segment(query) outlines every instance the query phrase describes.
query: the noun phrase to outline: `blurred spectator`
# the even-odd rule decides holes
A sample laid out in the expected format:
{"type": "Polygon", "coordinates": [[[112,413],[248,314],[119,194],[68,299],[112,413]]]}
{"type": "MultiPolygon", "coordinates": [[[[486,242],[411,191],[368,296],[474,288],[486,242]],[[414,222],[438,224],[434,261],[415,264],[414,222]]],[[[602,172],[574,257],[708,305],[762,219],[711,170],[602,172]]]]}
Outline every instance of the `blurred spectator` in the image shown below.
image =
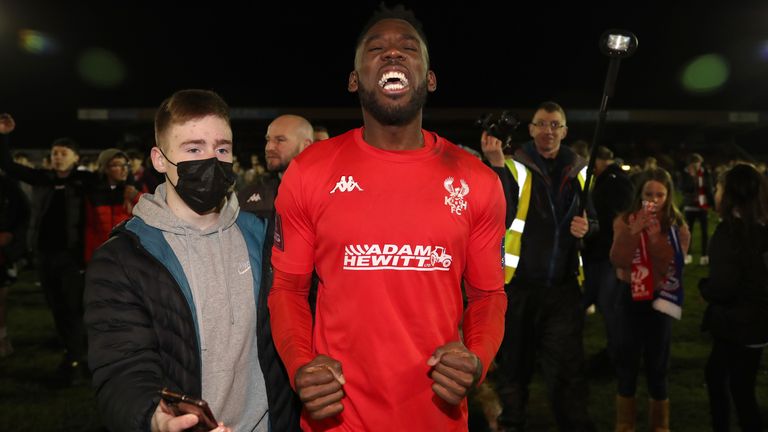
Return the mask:
{"type": "Polygon", "coordinates": [[[611,373],[615,354],[615,333],[616,329],[615,314],[616,295],[618,290],[615,270],[610,261],[610,251],[613,240],[613,222],[617,215],[628,208],[633,198],[633,186],[628,176],[615,161],[612,150],[600,145],[595,152],[594,173],[595,177],[591,194],[591,198],[597,215],[599,230],[585,239],[585,247],[583,253],[585,278],[583,304],[585,309],[594,303],[604,319],[606,339],[606,347],[593,358],[590,365],[592,370],[600,370],[611,373]]]}
{"type": "Polygon", "coordinates": [[[29,224],[30,206],[28,201],[16,182],[0,171],[0,358],[9,355],[14,351],[8,334],[6,301],[9,287],[16,280],[16,262],[27,254],[27,231],[29,224]]]}
{"type": "Polygon", "coordinates": [[[242,186],[248,185],[252,183],[260,181],[262,177],[266,172],[266,170],[262,164],[257,154],[252,154],[250,158],[251,168],[245,171],[244,178],[244,183],[242,186]]]}
{"type": "Polygon", "coordinates": [[[590,150],[589,143],[584,140],[577,140],[570,144],[571,150],[576,154],[580,156],[589,162],[590,154],[590,150]]]}
{"type": "Polygon", "coordinates": [[[313,142],[329,139],[329,134],[328,129],[324,126],[320,125],[317,125],[313,126],[313,142]]]}
{"type": "Polygon", "coordinates": [[[38,238],[33,245],[37,247],[39,277],[48,305],[52,312],[58,335],[66,349],[59,367],[59,377],[65,385],[87,383],[87,377],[85,332],[82,319],[83,310],[82,306],[83,286],[84,202],[86,190],[98,181],[98,175],[87,171],[79,171],[75,169],[79,157],[77,143],[70,138],[59,138],[51,144],[51,170],[30,168],[13,162],[9,148],[9,134],[16,128],[13,118],[7,114],[0,114],[0,134],[6,135],[0,141],[0,166],[10,177],[35,186],[33,207],[35,218],[32,222],[38,238]]]}
{"type": "Polygon", "coordinates": [[[13,153],[13,158],[14,162],[19,164],[30,168],[34,168],[34,164],[31,161],[27,153],[26,153],[18,151],[13,153]]]}
{"type": "Polygon", "coordinates": [[[87,190],[85,205],[85,237],[84,260],[86,264],[90,262],[92,255],[96,248],[107,240],[112,229],[118,224],[130,218],[132,209],[140,197],[140,193],[134,185],[127,183],[129,175],[129,156],[119,149],[111,148],[103,151],[99,154],[97,161],[99,181],[87,190]]]}
{"type": "Polygon", "coordinates": [[[714,199],[715,206],[722,219],[713,234],[710,249],[710,277],[701,280],[699,286],[702,296],[709,305],[705,313],[702,328],[710,333],[713,339],[712,348],[706,367],[706,377],[713,431],[728,431],[731,423],[730,416],[731,400],[735,406],[741,431],[763,431],[762,420],[755,393],[756,379],[763,349],[768,343],[768,226],[768,180],[752,167],[745,164],[737,164],[718,181],[714,199]]]}
{"type": "MultiPolygon", "coordinates": [[[[695,152],[688,157],[686,168],[681,174],[679,187],[683,197],[683,211],[690,230],[694,230],[694,225],[698,221],[700,226],[701,254],[699,265],[708,265],[708,218],[709,210],[713,202],[713,185],[712,178],[709,172],[703,165],[703,157],[695,152]]],[[[692,256],[689,252],[685,258],[685,264],[692,263],[692,256]]]]}

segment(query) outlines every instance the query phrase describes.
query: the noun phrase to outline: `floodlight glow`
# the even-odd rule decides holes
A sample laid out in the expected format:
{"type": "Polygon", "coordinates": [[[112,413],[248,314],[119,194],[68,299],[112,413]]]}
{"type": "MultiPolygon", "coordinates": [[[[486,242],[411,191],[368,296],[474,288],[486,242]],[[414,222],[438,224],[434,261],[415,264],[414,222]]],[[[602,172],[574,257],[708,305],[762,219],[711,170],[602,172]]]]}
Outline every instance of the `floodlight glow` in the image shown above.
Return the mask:
{"type": "Polygon", "coordinates": [[[618,51],[628,51],[631,39],[631,38],[627,36],[619,34],[609,34],[607,44],[610,49],[618,51]]]}
{"type": "Polygon", "coordinates": [[[634,34],[628,31],[612,29],[607,31],[601,36],[599,45],[602,53],[610,57],[626,58],[631,56],[637,48],[638,40],[634,34]]]}

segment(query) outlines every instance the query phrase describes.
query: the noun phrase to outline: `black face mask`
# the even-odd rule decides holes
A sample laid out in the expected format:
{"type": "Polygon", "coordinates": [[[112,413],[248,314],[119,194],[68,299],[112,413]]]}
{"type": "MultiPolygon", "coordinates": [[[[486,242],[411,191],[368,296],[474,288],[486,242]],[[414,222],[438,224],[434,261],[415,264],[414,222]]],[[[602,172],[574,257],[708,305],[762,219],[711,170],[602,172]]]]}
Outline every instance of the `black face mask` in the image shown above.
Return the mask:
{"type": "Polygon", "coordinates": [[[175,164],[169,160],[161,150],[161,152],[168,162],[177,167],[178,180],[176,186],[169,181],[183,201],[193,210],[200,215],[217,207],[226,196],[230,189],[234,185],[236,177],[233,171],[233,163],[221,162],[215,157],[209,159],[184,161],[175,164]]]}

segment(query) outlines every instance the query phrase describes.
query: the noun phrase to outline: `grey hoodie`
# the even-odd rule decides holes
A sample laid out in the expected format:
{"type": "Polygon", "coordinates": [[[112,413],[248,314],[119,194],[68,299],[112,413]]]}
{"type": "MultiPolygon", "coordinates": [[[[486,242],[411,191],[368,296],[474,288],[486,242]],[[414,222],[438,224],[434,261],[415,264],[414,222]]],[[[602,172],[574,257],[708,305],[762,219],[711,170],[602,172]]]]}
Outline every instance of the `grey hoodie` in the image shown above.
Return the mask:
{"type": "Polygon", "coordinates": [[[240,209],[235,194],[231,194],[222,208],[217,222],[202,231],[172,214],[166,202],[166,183],[158,186],[154,195],[144,193],[132,213],[161,231],[181,264],[192,291],[198,324],[202,363],[202,396],[209,404],[216,419],[237,431],[268,431],[268,406],[264,379],[259,365],[256,338],[256,302],[251,271],[260,271],[251,267],[244,238],[235,222],[240,209]]]}

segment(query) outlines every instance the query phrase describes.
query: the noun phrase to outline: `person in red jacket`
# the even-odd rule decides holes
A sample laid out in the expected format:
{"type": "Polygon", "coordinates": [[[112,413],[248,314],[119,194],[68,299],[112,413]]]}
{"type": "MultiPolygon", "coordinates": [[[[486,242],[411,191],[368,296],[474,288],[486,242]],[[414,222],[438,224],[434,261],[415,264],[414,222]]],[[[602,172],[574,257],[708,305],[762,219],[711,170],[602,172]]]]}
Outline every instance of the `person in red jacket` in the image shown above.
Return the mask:
{"type": "Polygon", "coordinates": [[[134,186],[126,183],[129,173],[129,159],[126,153],[118,149],[112,148],[102,151],[99,155],[97,161],[98,171],[102,180],[86,193],[85,208],[85,243],[84,254],[85,264],[89,262],[95,249],[107,240],[112,229],[118,224],[130,218],[133,205],[136,204],[141,194],[134,186]]]}

